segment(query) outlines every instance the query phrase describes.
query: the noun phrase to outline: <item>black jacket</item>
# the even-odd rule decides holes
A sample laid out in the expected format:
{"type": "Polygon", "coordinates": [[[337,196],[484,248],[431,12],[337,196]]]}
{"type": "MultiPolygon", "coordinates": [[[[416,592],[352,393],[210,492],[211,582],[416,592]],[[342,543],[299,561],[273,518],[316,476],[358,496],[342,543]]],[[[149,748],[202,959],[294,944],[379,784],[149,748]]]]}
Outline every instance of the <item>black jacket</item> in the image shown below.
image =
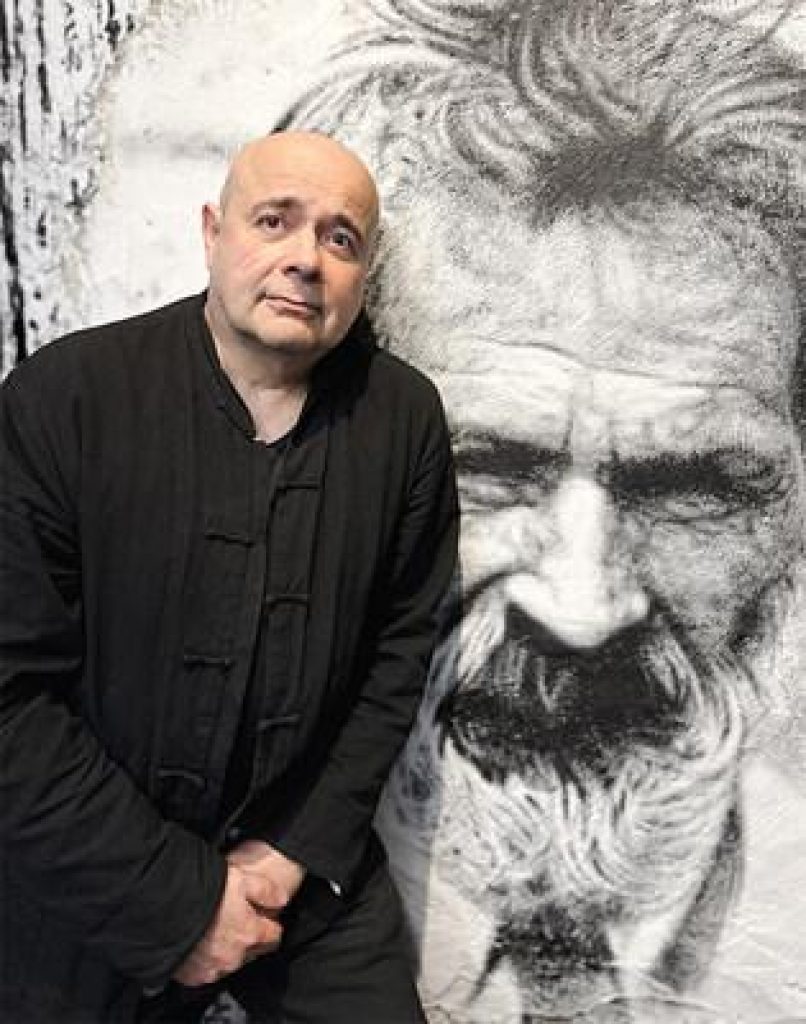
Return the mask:
{"type": "Polygon", "coordinates": [[[263,835],[321,876],[349,885],[364,852],[377,797],[416,711],[434,639],[436,610],[456,560],[456,501],[448,438],[438,394],[422,375],[372,344],[362,320],[315,371],[312,392],[280,467],[266,471],[248,414],[221,370],[203,318],[203,295],[124,322],[80,333],[46,347],[12,373],[2,392],[0,506],[0,820],[3,879],[3,990],[85,1007],[124,1005],[141,986],[161,985],[207,927],[223,887],[221,793],[237,730],[261,616],[274,623],[273,687],[257,742],[255,776],[247,813],[251,834],[263,835]]]}

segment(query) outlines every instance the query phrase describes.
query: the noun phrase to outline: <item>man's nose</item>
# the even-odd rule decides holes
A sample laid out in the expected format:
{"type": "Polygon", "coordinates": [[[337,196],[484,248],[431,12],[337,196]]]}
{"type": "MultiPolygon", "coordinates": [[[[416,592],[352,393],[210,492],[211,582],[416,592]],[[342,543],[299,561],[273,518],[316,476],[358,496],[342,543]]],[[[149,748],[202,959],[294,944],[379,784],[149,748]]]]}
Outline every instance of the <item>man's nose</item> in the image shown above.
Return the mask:
{"type": "Polygon", "coordinates": [[[283,268],[286,273],[299,275],[306,278],[317,278],[321,268],[321,259],[319,241],[315,231],[311,229],[301,228],[286,238],[283,256],[283,268]]]}
{"type": "Polygon", "coordinates": [[[622,631],[641,622],[649,612],[649,599],[636,574],[635,556],[618,525],[616,511],[606,490],[587,477],[571,476],[561,483],[549,506],[549,524],[532,570],[510,578],[510,598],[564,646],[583,650],[598,647],[622,631]]]}

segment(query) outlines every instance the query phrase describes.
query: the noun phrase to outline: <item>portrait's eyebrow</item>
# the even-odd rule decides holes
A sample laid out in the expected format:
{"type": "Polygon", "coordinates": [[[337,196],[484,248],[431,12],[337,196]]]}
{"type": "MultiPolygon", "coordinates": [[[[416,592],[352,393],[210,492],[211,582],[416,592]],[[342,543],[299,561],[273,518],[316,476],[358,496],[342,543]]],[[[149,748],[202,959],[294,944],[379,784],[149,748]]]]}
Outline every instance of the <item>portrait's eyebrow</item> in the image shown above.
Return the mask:
{"type": "Polygon", "coordinates": [[[660,496],[673,492],[681,493],[719,491],[758,495],[762,492],[778,491],[786,474],[786,461],[774,453],[740,446],[726,446],[701,451],[693,450],[688,453],[662,453],[646,458],[624,458],[614,457],[607,471],[608,480],[618,490],[636,490],[660,496]]]}
{"type": "Polygon", "coordinates": [[[458,473],[481,474],[526,478],[544,470],[568,465],[571,457],[567,451],[554,449],[515,438],[501,436],[486,432],[473,432],[462,430],[460,435],[456,438],[454,446],[456,468],[458,473]]]}

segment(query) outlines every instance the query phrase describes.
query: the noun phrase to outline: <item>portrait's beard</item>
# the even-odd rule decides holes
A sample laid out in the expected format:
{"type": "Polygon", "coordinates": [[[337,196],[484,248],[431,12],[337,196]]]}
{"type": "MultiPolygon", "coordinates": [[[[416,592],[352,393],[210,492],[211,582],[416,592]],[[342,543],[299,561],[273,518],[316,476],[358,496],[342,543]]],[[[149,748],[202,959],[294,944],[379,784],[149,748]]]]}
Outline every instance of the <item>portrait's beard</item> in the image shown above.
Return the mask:
{"type": "Polygon", "coordinates": [[[712,866],[736,801],[741,749],[751,728],[772,701],[771,680],[756,673],[759,665],[768,673],[769,649],[795,604],[802,621],[803,600],[783,584],[765,598],[756,641],[742,653],[698,651],[663,614],[589,655],[541,655],[546,643],[529,620],[506,606],[500,590],[492,585],[467,604],[438,649],[424,708],[391,787],[398,813],[420,831],[432,833],[437,870],[475,904],[515,931],[530,932],[538,919],[558,921],[581,935],[591,924],[667,913],[692,903],[712,866]]]}

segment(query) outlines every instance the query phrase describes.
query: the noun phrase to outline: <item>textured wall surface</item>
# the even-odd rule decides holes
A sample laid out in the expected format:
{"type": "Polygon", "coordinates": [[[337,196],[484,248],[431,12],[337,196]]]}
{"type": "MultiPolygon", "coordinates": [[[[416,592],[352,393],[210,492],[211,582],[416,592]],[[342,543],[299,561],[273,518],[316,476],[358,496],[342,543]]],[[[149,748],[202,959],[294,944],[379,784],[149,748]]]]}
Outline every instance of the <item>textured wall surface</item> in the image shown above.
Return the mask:
{"type": "Polygon", "coordinates": [[[422,714],[378,818],[418,941],[421,984],[430,1024],[521,1024],[552,1020],[598,1024],[780,1024],[806,1020],[806,585],[803,411],[793,400],[795,350],[803,324],[805,14],[802,4],[632,0],[310,0],[182,0],[79,4],[6,0],[3,17],[7,133],[1,172],[6,255],[2,283],[3,367],[67,329],[136,312],[205,285],[198,208],[218,189],[228,157],[242,140],[283,123],[331,130],[353,144],[377,171],[387,213],[370,306],[382,340],[431,372],[442,391],[455,436],[463,503],[462,596],[451,605],[422,714]]]}
{"type": "Polygon", "coordinates": [[[75,3],[54,0],[4,0],[2,199],[5,252],[0,268],[0,324],[3,374],[25,353],[78,325],[130,312],[203,283],[199,241],[200,202],[215,195],[228,154],[245,138],[268,130],[293,93],[342,31],[347,16],[341,4],[313,0],[301,21],[297,5],[284,0],[255,5],[199,0],[151,3],[146,0],[103,0],[75,3]]]}
{"type": "Polygon", "coordinates": [[[146,2],[135,0],[99,0],[73,3],[50,0],[4,0],[2,11],[3,134],[0,191],[6,256],[0,267],[0,338],[2,342],[2,368],[5,373],[20,355],[58,334],[66,324],[67,289],[61,258],[96,189],[100,154],[95,107],[100,86],[124,39],[134,30],[146,2]]]}

